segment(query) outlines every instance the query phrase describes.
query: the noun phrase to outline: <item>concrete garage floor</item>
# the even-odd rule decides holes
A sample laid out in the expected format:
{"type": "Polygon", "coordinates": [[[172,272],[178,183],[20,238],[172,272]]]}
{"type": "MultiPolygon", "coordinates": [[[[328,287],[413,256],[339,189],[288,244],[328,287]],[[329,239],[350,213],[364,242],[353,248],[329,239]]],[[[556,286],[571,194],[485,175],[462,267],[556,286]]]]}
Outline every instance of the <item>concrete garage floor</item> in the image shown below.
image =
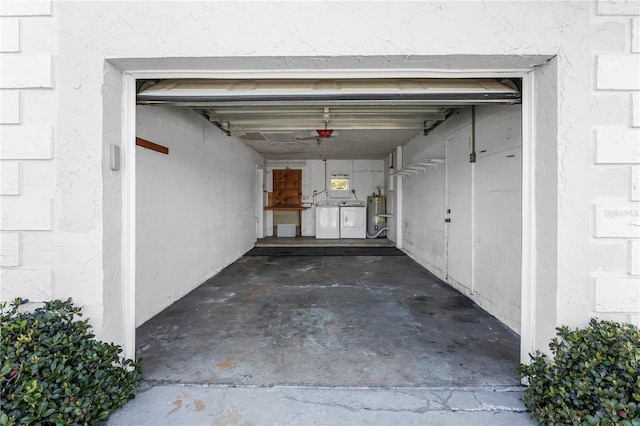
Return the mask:
{"type": "Polygon", "coordinates": [[[237,410],[259,416],[247,424],[391,424],[531,424],[523,410],[515,369],[518,362],[519,338],[505,326],[406,256],[245,256],[140,327],[137,335],[138,357],[142,357],[146,391],[112,417],[111,424],[244,424],[237,410]],[[359,410],[374,418],[345,417],[344,409],[353,414],[359,410]],[[273,413],[255,408],[271,398],[273,413]],[[322,408],[323,415],[309,417],[311,405],[322,408]],[[144,405],[146,398],[162,405],[155,411],[144,405]],[[212,397],[216,407],[204,418],[204,412],[212,397]],[[389,412],[389,402],[398,411],[400,418],[389,412]],[[463,414],[470,417],[446,417],[454,413],[463,414]],[[177,409],[188,417],[176,417],[177,409]],[[235,391],[240,399],[230,397],[235,391]],[[356,408],[348,406],[353,399],[356,408]]]}
{"type": "Polygon", "coordinates": [[[519,338],[505,326],[406,256],[245,256],[138,329],[138,356],[143,358],[146,380],[212,384],[351,386],[456,386],[518,385],[514,371],[519,359],[519,338]]]}

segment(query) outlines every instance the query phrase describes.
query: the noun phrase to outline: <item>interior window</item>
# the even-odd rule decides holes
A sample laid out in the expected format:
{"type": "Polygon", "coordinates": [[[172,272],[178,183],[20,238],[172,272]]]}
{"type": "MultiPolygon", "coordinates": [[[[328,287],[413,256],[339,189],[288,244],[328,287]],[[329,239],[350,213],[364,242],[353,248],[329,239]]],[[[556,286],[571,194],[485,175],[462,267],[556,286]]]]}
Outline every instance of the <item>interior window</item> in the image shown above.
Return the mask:
{"type": "Polygon", "coordinates": [[[343,190],[348,191],[349,189],[349,179],[344,177],[338,178],[332,177],[331,180],[331,190],[343,190]]]}

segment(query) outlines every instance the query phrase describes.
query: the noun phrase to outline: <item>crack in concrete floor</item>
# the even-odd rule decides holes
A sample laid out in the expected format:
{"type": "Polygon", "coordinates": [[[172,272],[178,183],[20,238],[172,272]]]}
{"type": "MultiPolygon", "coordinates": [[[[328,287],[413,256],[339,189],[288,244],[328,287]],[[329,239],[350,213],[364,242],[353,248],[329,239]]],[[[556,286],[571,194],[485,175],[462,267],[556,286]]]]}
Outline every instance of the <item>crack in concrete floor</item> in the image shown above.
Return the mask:
{"type": "Polygon", "coordinates": [[[107,425],[122,425],[250,425],[264,424],[277,425],[289,424],[356,425],[492,425],[536,425],[523,410],[522,403],[518,406],[513,404],[522,393],[516,390],[503,389],[449,390],[445,389],[365,388],[329,388],[278,386],[271,387],[241,386],[203,386],[155,385],[138,394],[137,398],[112,415],[107,425]],[[486,404],[488,398],[498,404],[486,404]]]}

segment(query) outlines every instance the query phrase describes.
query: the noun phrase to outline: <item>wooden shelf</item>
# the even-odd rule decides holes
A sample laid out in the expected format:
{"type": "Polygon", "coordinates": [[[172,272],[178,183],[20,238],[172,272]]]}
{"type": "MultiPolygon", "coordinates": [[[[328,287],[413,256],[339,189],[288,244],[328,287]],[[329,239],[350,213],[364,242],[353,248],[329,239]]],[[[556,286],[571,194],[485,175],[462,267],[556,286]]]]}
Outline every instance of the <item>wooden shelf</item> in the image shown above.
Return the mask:
{"type": "Polygon", "coordinates": [[[265,205],[264,210],[283,211],[300,211],[308,209],[310,207],[294,206],[288,206],[290,207],[282,206],[266,206],[265,205]]]}
{"type": "Polygon", "coordinates": [[[136,137],[136,145],[145,148],[164,154],[169,154],[169,148],[146,140],[141,138],[136,137]]]}

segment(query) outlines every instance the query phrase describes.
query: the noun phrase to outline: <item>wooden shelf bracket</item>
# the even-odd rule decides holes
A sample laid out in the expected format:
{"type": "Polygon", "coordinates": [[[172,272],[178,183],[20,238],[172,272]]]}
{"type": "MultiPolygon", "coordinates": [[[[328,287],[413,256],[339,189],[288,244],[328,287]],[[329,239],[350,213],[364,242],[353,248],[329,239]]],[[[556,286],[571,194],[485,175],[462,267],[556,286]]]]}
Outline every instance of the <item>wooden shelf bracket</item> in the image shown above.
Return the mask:
{"type": "Polygon", "coordinates": [[[152,142],[146,140],[141,138],[136,137],[136,145],[145,148],[168,155],[169,151],[169,148],[152,142]]]}

